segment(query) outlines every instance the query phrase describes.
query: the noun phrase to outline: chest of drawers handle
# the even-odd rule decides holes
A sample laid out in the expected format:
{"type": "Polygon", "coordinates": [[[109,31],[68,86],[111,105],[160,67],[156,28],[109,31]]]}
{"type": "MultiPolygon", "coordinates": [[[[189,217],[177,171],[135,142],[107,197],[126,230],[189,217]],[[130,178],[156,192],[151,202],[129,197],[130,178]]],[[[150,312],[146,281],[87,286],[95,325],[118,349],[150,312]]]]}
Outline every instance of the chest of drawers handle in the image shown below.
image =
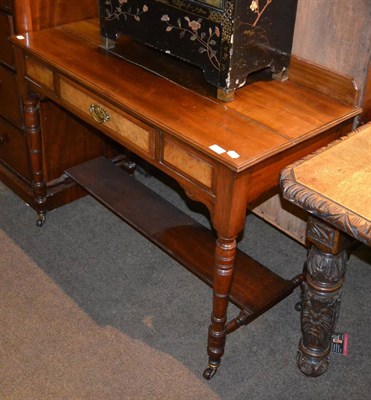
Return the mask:
{"type": "Polygon", "coordinates": [[[110,119],[111,118],[108,112],[106,111],[101,107],[99,105],[91,104],[89,108],[89,112],[95,121],[101,124],[108,122],[110,119]]]}

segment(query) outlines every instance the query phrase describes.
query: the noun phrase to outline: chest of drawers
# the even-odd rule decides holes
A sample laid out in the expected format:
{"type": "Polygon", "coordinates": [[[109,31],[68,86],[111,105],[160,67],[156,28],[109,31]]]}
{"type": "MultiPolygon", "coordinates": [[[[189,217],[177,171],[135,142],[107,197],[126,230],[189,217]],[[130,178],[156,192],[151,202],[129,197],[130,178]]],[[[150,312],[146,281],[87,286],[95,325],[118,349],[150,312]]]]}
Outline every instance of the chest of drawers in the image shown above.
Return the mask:
{"type": "MultiPolygon", "coordinates": [[[[17,89],[15,59],[12,46],[8,39],[11,35],[48,28],[62,23],[95,16],[97,12],[97,6],[94,1],[86,0],[79,3],[68,11],[68,3],[73,3],[69,0],[48,1],[20,0],[16,2],[12,0],[0,0],[0,179],[26,202],[32,205],[32,180],[27,139],[24,130],[24,121],[21,97],[17,89]]],[[[75,199],[84,193],[74,185],[68,184],[57,184],[65,168],[92,157],[104,154],[111,156],[114,151],[102,136],[88,128],[75,117],[65,111],[53,102],[41,103],[44,116],[42,120],[43,130],[43,145],[45,150],[53,156],[45,162],[45,171],[48,188],[49,203],[47,208],[52,209],[75,199]],[[68,145],[69,151],[64,151],[68,145]]]]}

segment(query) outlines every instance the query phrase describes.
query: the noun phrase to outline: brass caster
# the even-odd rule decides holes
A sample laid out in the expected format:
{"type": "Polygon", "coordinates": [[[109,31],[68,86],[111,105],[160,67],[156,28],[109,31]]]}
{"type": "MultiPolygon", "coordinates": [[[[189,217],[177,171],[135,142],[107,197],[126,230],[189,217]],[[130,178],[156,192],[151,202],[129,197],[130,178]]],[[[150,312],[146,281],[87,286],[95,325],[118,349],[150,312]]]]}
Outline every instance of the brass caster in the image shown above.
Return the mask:
{"type": "Polygon", "coordinates": [[[203,374],[203,377],[207,380],[209,380],[216,374],[218,367],[219,366],[209,365],[208,368],[206,368],[203,374]]]}
{"type": "Polygon", "coordinates": [[[36,219],[36,226],[41,227],[42,227],[44,223],[46,218],[44,213],[38,213],[36,219]]]}
{"type": "Polygon", "coordinates": [[[136,163],[132,161],[128,160],[126,161],[125,161],[123,166],[125,170],[126,170],[129,175],[133,175],[137,167],[136,163]]]}

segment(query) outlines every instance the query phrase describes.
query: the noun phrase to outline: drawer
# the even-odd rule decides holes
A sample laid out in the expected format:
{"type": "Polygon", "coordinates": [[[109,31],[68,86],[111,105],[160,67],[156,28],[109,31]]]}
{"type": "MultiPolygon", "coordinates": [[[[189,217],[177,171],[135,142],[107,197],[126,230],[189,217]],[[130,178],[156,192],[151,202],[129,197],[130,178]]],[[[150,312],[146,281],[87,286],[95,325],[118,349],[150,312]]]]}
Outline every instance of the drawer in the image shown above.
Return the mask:
{"type": "Polygon", "coordinates": [[[14,61],[13,49],[8,39],[13,33],[12,17],[6,13],[0,12],[0,60],[9,65],[10,66],[14,67],[15,62],[14,61]]]}
{"type": "Polygon", "coordinates": [[[17,94],[16,84],[16,80],[14,72],[0,65],[0,115],[11,121],[15,124],[21,127],[22,125],[21,103],[19,98],[17,94]]]}
{"type": "Polygon", "coordinates": [[[60,78],[60,96],[63,101],[68,103],[78,110],[83,116],[88,118],[97,128],[105,132],[116,141],[130,149],[134,147],[133,152],[138,151],[154,159],[154,137],[155,133],[154,128],[147,125],[119,109],[102,101],[94,95],[84,89],[64,78],[60,78]]]}
{"type": "Polygon", "coordinates": [[[177,140],[166,135],[162,135],[161,144],[161,164],[162,164],[184,178],[197,184],[197,186],[202,186],[209,191],[213,192],[214,169],[214,165],[209,162],[203,155],[199,154],[185,144],[177,140]]]}
{"type": "Polygon", "coordinates": [[[25,61],[26,75],[34,81],[42,86],[47,88],[54,91],[54,76],[53,71],[44,65],[36,61],[32,58],[26,57],[25,61]]]}
{"type": "Polygon", "coordinates": [[[22,131],[16,128],[5,120],[0,117],[0,159],[12,169],[17,172],[29,181],[31,181],[31,174],[28,159],[28,154],[26,138],[22,131]]]}
{"type": "Polygon", "coordinates": [[[11,10],[12,8],[12,1],[14,0],[0,0],[0,6],[6,8],[6,9],[11,10]]]}

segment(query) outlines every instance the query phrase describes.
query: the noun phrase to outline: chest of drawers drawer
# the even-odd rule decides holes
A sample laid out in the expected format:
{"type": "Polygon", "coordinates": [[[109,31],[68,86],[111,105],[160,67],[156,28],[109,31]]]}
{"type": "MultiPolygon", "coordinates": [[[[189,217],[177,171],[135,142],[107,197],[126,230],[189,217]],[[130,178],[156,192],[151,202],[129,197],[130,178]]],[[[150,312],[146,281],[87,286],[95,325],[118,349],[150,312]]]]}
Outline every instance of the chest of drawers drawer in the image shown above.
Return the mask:
{"type": "Polygon", "coordinates": [[[2,7],[6,9],[11,10],[12,8],[12,0],[0,0],[0,7],[2,7]]]}
{"type": "Polygon", "coordinates": [[[14,60],[13,51],[10,43],[8,39],[13,33],[13,29],[12,18],[10,14],[4,13],[0,11],[0,61],[10,66],[14,67],[14,60]]]}
{"type": "Polygon", "coordinates": [[[2,118],[0,116],[0,159],[12,169],[30,181],[31,180],[27,149],[26,138],[22,131],[19,130],[2,118]]]}
{"type": "Polygon", "coordinates": [[[0,114],[5,118],[9,120],[15,124],[21,127],[22,125],[22,121],[20,100],[18,97],[17,92],[16,81],[14,72],[5,67],[0,65],[0,114]]]}

